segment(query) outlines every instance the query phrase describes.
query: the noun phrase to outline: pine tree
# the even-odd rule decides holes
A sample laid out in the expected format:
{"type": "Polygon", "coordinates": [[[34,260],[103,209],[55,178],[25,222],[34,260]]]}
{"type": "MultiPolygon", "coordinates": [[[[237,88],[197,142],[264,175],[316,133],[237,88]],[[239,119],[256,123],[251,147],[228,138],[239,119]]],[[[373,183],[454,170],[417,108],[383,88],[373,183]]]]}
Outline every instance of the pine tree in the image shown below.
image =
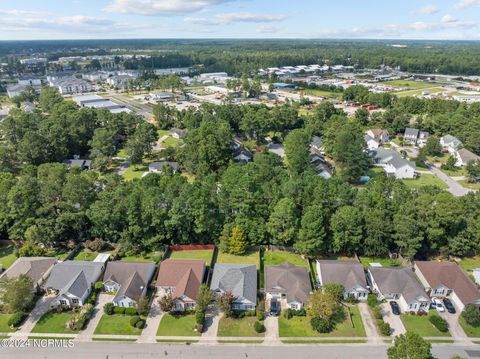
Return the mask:
{"type": "Polygon", "coordinates": [[[229,240],[228,250],[230,254],[237,255],[241,255],[245,254],[246,248],[246,238],[245,234],[242,230],[242,229],[237,225],[233,227],[229,240]]]}

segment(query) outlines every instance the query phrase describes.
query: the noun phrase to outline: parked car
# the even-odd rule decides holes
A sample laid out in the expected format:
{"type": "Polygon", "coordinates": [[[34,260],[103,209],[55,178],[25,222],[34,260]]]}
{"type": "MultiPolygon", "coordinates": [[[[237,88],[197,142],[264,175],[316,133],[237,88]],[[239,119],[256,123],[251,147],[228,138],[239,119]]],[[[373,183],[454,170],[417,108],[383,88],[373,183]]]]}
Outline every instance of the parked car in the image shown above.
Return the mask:
{"type": "Polygon", "coordinates": [[[395,315],[400,315],[401,313],[400,308],[397,302],[396,301],[392,301],[390,302],[389,302],[392,312],[395,315]]]}
{"type": "Polygon", "coordinates": [[[448,298],[444,298],[443,301],[443,303],[448,312],[452,314],[455,314],[456,312],[455,308],[453,304],[448,298]]]}
{"type": "Polygon", "coordinates": [[[432,298],[432,307],[433,307],[439,312],[445,312],[445,308],[442,302],[439,298],[432,298]]]}

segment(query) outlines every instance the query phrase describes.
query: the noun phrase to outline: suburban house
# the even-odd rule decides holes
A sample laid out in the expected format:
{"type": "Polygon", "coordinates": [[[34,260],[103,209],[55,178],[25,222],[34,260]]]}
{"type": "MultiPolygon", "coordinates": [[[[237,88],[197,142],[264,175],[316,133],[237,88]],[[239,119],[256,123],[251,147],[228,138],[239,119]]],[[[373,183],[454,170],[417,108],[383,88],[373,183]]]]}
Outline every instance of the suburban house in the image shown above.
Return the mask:
{"type": "Polygon", "coordinates": [[[480,156],[479,156],[468,150],[464,148],[460,148],[455,154],[456,159],[456,163],[455,165],[460,167],[465,166],[471,161],[476,162],[480,160],[480,156]]]}
{"type": "Polygon", "coordinates": [[[53,307],[60,306],[81,306],[85,303],[95,284],[101,276],[105,268],[105,263],[100,262],[80,261],[65,261],[54,266],[48,279],[44,286],[47,292],[55,294],[56,298],[51,305],[53,307]]]}
{"type": "Polygon", "coordinates": [[[171,131],[172,137],[176,139],[180,139],[185,135],[186,131],[185,129],[172,128],[171,131]]]}
{"type": "Polygon", "coordinates": [[[397,301],[402,311],[411,312],[418,312],[419,310],[428,311],[430,304],[430,300],[423,287],[414,275],[413,271],[408,268],[402,267],[384,267],[370,266],[368,269],[368,278],[372,291],[377,294],[379,300],[393,300],[397,301]]]}
{"type": "Polygon", "coordinates": [[[197,294],[200,286],[203,280],[205,269],[205,262],[202,260],[177,260],[167,259],[161,263],[156,283],[157,289],[160,297],[171,295],[174,301],[174,311],[183,311],[195,308],[197,294]]]}
{"type": "Polygon", "coordinates": [[[369,135],[365,133],[364,138],[364,139],[367,145],[368,150],[372,151],[380,147],[380,142],[379,142],[369,135]]]}
{"type": "Polygon", "coordinates": [[[419,134],[417,141],[417,145],[420,147],[421,147],[425,146],[428,140],[429,136],[430,136],[428,132],[424,131],[420,131],[419,134]]]}
{"type": "Polygon", "coordinates": [[[331,283],[336,283],[341,284],[344,288],[344,298],[353,297],[357,300],[365,300],[368,298],[369,290],[367,285],[365,271],[363,265],[356,261],[324,260],[316,260],[316,267],[318,275],[318,284],[321,286],[331,283]]]}
{"type": "Polygon", "coordinates": [[[71,159],[67,160],[64,160],[63,163],[64,164],[68,167],[71,168],[79,168],[82,170],[87,170],[91,169],[92,161],[87,159],[71,159]]]}
{"type": "Polygon", "coordinates": [[[103,279],[103,283],[105,291],[116,294],[112,301],[114,305],[122,307],[136,307],[137,303],[147,292],[148,285],[154,274],[155,270],[155,263],[151,262],[134,262],[112,261],[107,263],[103,279]]]}
{"type": "Polygon", "coordinates": [[[416,167],[415,163],[402,158],[396,151],[391,150],[380,147],[376,150],[372,151],[374,161],[378,167],[382,167],[388,176],[394,176],[399,179],[411,179],[415,178],[415,171],[416,167]]]}
{"type": "Polygon", "coordinates": [[[232,305],[232,310],[253,310],[256,308],[257,290],[257,272],[256,265],[240,264],[215,264],[210,287],[213,292],[218,295],[228,292],[232,293],[234,297],[232,305]]]}
{"type": "Polygon", "coordinates": [[[2,108],[1,106],[0,109],[0,122],[7,118],[9,114],[9,110],[10,111],[8,107],[2,108]]]}
{"type": "Polygon", "coordinates": [[[461,312],[467,304],[474,304],[480,307],[480,292],[478,289],[457,264],[452,262],[426,261],[415,261],[414,266],[415,272],[420,281],[424,286],[428,294],[432,297],[449,297],[461,312]]]}
{"type": "Polygon", "coordinates": [[[310,162],[313,166],[318,176],[319,176],[325,179],[330,179],[333,175],[331,168],[328,163],[327,163],[323,157],[316,154],[311,154],[310,157],[310,162]]]}
{"type": "Polygon", "coordinates": [[[234,161],[237,162],[246,164],[252,160],[253,160],[253,156],[251,152],[245,148],[241,147],[234,151],[233,156],[234,161]]]}
{"type": "Polygon", "coordinates": [[[166,161],[160,161],[158,162],[154,162],[150,164],[149,165],[149,173],[162,173],[165,167],[170,167],[174,174],[175,173],[180,169],[180,166],[178,162],[166,161]]]}
{"type": "Polygon", "coordinates": [[[311,152],[313,151],[315,153],[321,155],[323,155],[325,151],[324,152],[324,147],[322,139],[318,136],[313,136],[310,146],[311,152]]]}
{"type": "Polygon", "coordinates": [[[406,128],[403,136],[404,142],[416,145],[417,144],[417,140],[419,136],[419,132],[421,132],[417,129],[411,128],[406,128]]]}
{"type": "Polygon", "coordinates": [[[312,292],[312,287],[311,285],[308,271],[306,267],[296,266],[290,263],[284,263],[277,266],[267,266],[265,269],[265,289],[267,304],[276,301],[281,303],[281,307],[298,310],[304,307],[307,302],[308,297],[312,292]]]}
{"type": "MultiPolygon", "coordinates": [[[[367,136],[380,146],[388,142],[389,142],[389,132],[386,130],[378,128],[374,128],[374,129],[367,130],[365,133],[365,137],[367,140],[367,136]]],[[[375,147],[378,148],[378,147],[379,146],[375,147]]]]}
{"type": "Polygon", "coordinates": [[[460,140],[455,137],[451,135],[446,135],[440,138],[440,142],[441,146],[447,150],[450,153],[454,155],[463,145],[463,144],[460,140]]]}
{"type": "Polygon", "coordinates": [[[32,280],[35,290],[39,290],[42,286],[46,280],[50,273],[52,269],[57,262],[56,258],[48,257],[20,257],[6,270],[0,275],[0,278],[11,279],[19,277],[21,275],[26,275],[32,280]]]}

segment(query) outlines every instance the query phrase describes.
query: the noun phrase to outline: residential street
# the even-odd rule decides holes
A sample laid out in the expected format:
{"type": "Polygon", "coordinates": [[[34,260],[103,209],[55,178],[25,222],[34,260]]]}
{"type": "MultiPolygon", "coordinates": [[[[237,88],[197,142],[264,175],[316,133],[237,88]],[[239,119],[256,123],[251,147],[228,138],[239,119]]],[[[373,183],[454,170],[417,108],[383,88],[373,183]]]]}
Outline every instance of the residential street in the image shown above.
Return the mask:
{"type": "Polygon", "coordinates": [[[436,175],[439,178],[445,183],[448,185],[448,191],[452,194],[457,197],[463,196],[473,191],[471,189],[467,189],[462,186],[450,177],[444,173],[439,169],[432,165],[428,164],[428,166],[432,173],[436,175]]]}

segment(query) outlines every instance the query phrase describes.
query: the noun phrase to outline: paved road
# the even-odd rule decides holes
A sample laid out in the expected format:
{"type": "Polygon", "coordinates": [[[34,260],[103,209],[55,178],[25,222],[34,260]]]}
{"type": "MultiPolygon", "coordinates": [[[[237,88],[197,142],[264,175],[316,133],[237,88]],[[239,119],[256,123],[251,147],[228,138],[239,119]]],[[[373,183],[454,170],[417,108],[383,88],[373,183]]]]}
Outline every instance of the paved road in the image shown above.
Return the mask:
{"type": "Polygon", "coordinates": [[[463,196],[473,191],[471,189],[467,189],[462,186],[450,177],[434,166],[429,164],[428,165],[428,166],[432,173],[436,175],[439,178],[446,184],[448,185],[448,191],[457,197],[463,196]]]}
{"type": "MultiPolygon", "coordinates": [[[[359,359],[386,358],[386,345],[349,344],[315,345],[264,346],[235,344],[211,346],[207,345],[195,345],[156,343],[158,344],[137,344],[117,342],[113,343],[103,342],[95,342],[91,343],[74,343],[74,348],[40,348],[32,346],[25,348],[10,349],[0,348],[0,358],[5,359],[35,359],[39,358],[46,359],[123,359],[164,358],[187,359],[241,359],[275,359],[284,358],[307,359],[359,359]]],[[[439,359],[449,359],[456,354],[466,358],[480,357],[480,351],[474,347],[439,344],[433,346],[433,355],[439,359]]]]}

